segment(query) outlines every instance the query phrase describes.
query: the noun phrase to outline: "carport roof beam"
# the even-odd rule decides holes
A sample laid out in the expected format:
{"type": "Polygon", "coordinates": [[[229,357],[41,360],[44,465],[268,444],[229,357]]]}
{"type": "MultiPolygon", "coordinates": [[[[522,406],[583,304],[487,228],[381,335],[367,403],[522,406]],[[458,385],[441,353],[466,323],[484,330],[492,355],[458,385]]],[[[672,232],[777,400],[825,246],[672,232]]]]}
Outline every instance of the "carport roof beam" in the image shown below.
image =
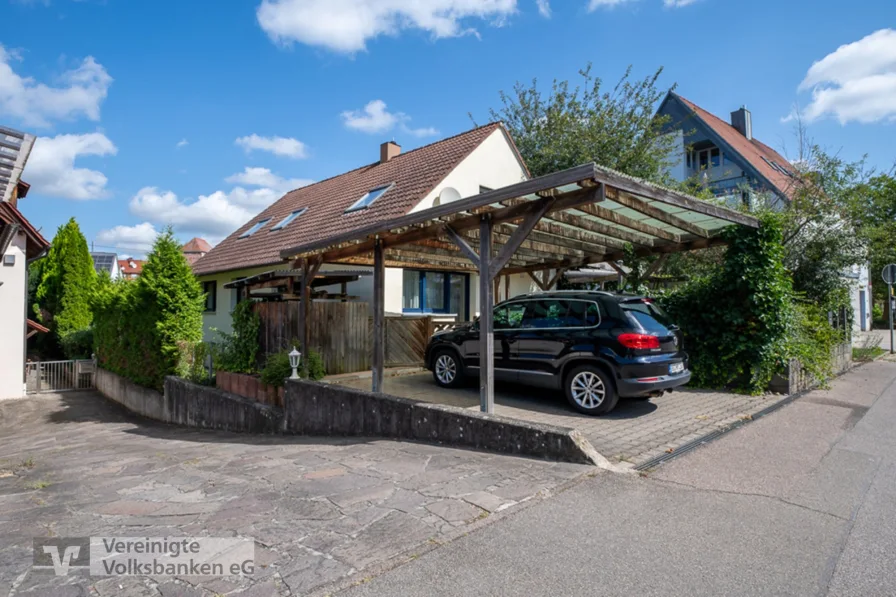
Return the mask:
{"type": "Polygon", "coordinates": [[[718,232],[732,224],[758,227],[758,221],[751,216],[592,164],[576,167],[389,220],[281,251],[284,259],[299,259],[315,256],[327,263],[345,263],[371,265],[375,239],[383,242],[387,267],[423,266],[456,271],[476,271],[479,265],[470,260],[474,241],[478,241],[482,214],[487,214],[494,230],[491,239],[496,252],[490,276],[578,266],[623,258],[625,244],[630,242],[637,255],[667,254],[723,244],[718,232]]]}

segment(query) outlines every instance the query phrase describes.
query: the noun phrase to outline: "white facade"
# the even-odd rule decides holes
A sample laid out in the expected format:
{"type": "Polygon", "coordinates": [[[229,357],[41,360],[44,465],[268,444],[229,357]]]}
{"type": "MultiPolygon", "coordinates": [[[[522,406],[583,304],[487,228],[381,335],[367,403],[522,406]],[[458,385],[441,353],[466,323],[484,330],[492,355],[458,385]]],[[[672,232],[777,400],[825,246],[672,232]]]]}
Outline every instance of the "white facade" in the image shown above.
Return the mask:
{"type": "Polygon", "coordinates": [[[27,282],[26,251],[26,235],[20,231],[15,235],[0,262],[0,329],[0,399],[21,398],[25,396],[24,372],[25,364],[26,303],[27,282]]]}
{"type": "Polygon", "coordinates": [[[846,275],[850,282],[850,297],[853,314],[853,332],[868,331],[872,330],[872,289],[867,265],[854,265],[846,275]]]}
{"type": "MultiPolygon", "coordinates": [[[[485,190],[493,190],[526,180],[528,173],[506,133],[500,128],[493,132],[463,160],[410,211],[417,212],[441,204],[441,200],[449,195],[461,198],[474,196],[485,190]],[[443,195],[443,191],[448,188],[458,191],[456,195],[449,191],[443,195]]],[[[289,268],[285,263],[243,270],[200,276],[201,283],[215,283],[216,293],[215,310],[206,312],[204,316],[204,340],[214,340],[216,335],[214,329],[229,333],[232,329],[231,313],[236,304],[236,291],[222,286],[234,280],[274,270],[289,268]]],[[[401,314],[408,311],[404,307],[405,290],[404,270],[397,268],[385,268],[385,312],[389,314],[401,314]]],[[[465,303],[462,313],[447,313],[463,319],[470,319],[479,313],[478,274],[469,274],[468,310],[465,303]]],[[[373,275],[368,275],[348,284],[347,292],[358,300],[372,305],[373,287],[373,275]]],[[[511,296],[533,291],[537,288],[526,274],[511,276],[511,296]]],[[[373,272],[371,267],[336,264],[324,264],[320,271],[359,270],[373,272]]],[[[498,297],[503,299],[505,287],[502,280],[498,297]]],[[[424,265],[419,271],[427,271],[424,265]]]]}

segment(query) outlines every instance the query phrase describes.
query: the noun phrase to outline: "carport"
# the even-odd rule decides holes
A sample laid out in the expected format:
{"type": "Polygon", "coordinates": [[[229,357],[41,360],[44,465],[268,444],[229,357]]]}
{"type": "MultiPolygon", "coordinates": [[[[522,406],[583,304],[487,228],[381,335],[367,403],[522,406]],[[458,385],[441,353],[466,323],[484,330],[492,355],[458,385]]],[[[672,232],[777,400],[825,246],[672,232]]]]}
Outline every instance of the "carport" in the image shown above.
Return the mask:
{"type": "Polygon", "coordinates": [[[311,285],[323,263],[374,266],[372,390],[383,391],[385,268],[425,267],[440,270],[479,274],[480,328],[480,405],[482,412],[494,412],[494,380],[492,308],[501,277],[526,272],[542,289],[550,289],[567,269],[598,263],[614,264],[624,257],[627,244],[640,256],[669,254],[725,244],[719,233],[730,224],[758,227],[757,219],[591,163],[498,189],[281,251],[283,260],[291,260],[298,275],[303,307],[300,325],[303,354],[307,352],[308,339],[306,325],[311,285]]]}

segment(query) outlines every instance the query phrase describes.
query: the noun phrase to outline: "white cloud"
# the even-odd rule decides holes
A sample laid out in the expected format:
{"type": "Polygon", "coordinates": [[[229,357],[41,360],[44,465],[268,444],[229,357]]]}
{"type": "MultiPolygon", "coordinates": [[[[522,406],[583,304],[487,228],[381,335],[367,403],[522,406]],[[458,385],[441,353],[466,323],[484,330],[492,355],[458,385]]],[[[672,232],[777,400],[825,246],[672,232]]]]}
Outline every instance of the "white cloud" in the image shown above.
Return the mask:
{"type": "Polygon", "coordinates": [[[536,0],[536,2],[540,15],[546,18],[550,18],[552,13],[550,5],[548,0],[536,0]]]}
{"type": "Polygon", "coordinates": [[[361,110],[352,110],[342,112],[341,116],[347,128],[371,134],[380,134],[393,130],[397,126],[404,132],[413,136],[420,137],[434,136],[439,134],[438,130],[432,127],[414,128],[409,127],[407,123],[411,120],[409,116],[401,112],[389,113],[386,103],[379,99],[370,102],[361,110]]]}
{"type": "Polygon", "coordinates": [[[694,4],[700,0],[664,0],[664,6],[668,8],[680,8],[688,6],[694,4]]]}
{"type": "Polygon", "coordinates": [[[50,138],[38,138],[35,143],[24,173],[23,178],[32,184],[35,192],[51,196],[79,200],[99,199],[109,195],[106,189],[107,177],[102,173],[95,170],[74,167],[76,159],[86,156],[102,156],[115,155],[118,148],[101,132],[80,135],[60,135],[50,138]]]}
{"type": "MultiPolygon", "coordinates": [[[[119,225],[107,230],[100,231],[96,237],[96,244],[103,247],[128,249],[144,254],[150,251],[158,233],[154,226],[149,221],[133,226],[127,226],[119,225]]],[[[124,255],[118,256],[123,259],[128,258],[124,255]]]]}
{"type": "Polygon", "coordinates": [[[235,143],[239,146],[243,147],[246,153],[250,153],[254,150],[269,152],[279,156],[289,157],[295,159],[307,158],[307,148],[305,144],[296,139],[276,136],[268,137],[263,137],[256,134],[242,137],[236,139],[235,143]]]}
{"type": "Polygon", "coordinates": [[[634,0],[589,0],[587,7],[587,11],[591,12],[595,11],[601,8],[610,8],[626,3],[633,1],[634,0]]]}
{"type": "Polygon", "coordinates": [[[189,141],[185,138],[183,138],[176,144],[176,148],[180,149],[181,148],[186,146],[189,145],[189,141]]]}
{"type": "Polygon", "coordinates": [[[240,184],[249,186],[266,187],[284,193],[312,183],[310,179],[284,178],[274,173],[270,170],[266,168],[256,167],[246,167],[243,172],[232,175],[225,179],[226,182],[233,184],[240,184]]]}
{"type": "Polygon", "coordinates": [[[76,68],[62,73],[58,78],[57,86],[51,86],[20,75],[13,70],[11,63],[19,58],[18,53],[9,51],[0,44],[0,115],[17,119],[27,126],[46,127],[56,120],[69,120],[79,117],[84,117],[97,122],[100,117],[100,105],[106,97],[112,79],[103,66],[89,56],[76,68]]]}
{"type": "Polygon", "coordinates": [[[852,121],[869,123],[887,120],[896,120],[896,29],[882,29],[856,42],[845,45],[813,64],[799,87],[800,91],[812,90],[812,99],[802,115],[809,122],[828,116],[834,116],[842,125],[852,121]]]}
{"type": "Polygon", "coordinates": [[[219,190],[207,195],[200,195],[196,200],[180,199],[174,192],[153,187],[144,187],[131,199],[129,207],[132,214],[159,226],[172,225],[177,232],[187,232],[205,237],[210,243],[215,244],[277,200],[288,191],[313,182],[305,179],[286,179],[265,168],[246,168],[243,172],[227,177],[226,182],[247,186],[236,186],[228,191],[219,190]]]}
{"type": "Polygon", "coordinates": [[[417,29],[428,33],[435,39],[453,37],[476,32],[467,23],[471,18],[498,24],[516,12],[517,0],[416,0],[412,3],[405,0],[263,0],[255,12],[260,26],[274,42],[286,45],[296,42],[314,46],[321,46],[337,52],[352,53],[365,49],[367,41],[383,35],[395,36],[407,29],[417,29]]]}

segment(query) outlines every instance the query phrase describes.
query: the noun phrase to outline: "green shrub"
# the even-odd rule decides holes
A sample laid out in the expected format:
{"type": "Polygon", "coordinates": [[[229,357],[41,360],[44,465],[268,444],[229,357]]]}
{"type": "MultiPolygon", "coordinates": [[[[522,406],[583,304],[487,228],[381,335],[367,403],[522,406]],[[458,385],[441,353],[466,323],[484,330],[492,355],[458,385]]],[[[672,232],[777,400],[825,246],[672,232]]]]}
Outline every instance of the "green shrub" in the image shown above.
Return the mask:
{"type": "MultiPolygon", "coordinates": [[[[286,379],[290,377],[292,372],[289,360],[289,354],[292,348],[268,355],[264,367],[261,372],[261,379],[265,384],[277,387],[282,387],[286,379]]],[[[312,349],[308,354],[303,356],[299,374],[303,379],[319,380],[326,376],[326,372],[321,355],[316,351],[312,349]]]]}
{"type": "Polygon", "coordinates": [[[708,276],[698,279],[658,300],[681,327],[685,337],[685,348],[691,357],[692,385],[713,388],[730,387],[753,393],[764,391],[773,374],[781,370],[787,357],[787,340],[794,321],[793,291],[791,281],[783,265],[782,226],[778,214],[762,215],[760,228],[730,227],[721,233],[729,244],[722,266],[708,276]]]}
{"type": "Polygon", "coordinates": [[[229,334],[217,331],[219,347],[216,363],[216,369],[235,373],[253,374],[257,372],[258,337],[260,326],[260,317],[253,309],[253,301],[244,301],[239,303],[232,313],[233,327],[233,332],[229,334]]]}
{"type": "Polygon", "coordinates": [[[93,353],[94,339],[93,330],[89,328],[71,332],[65,336],[61,337],[60,342],[62,349],[67,359],[89,359],[93,353]]]}
{"type": "Polygon", "coordinates": [[[884,321],[884,313],[883,308],[880,304],[874,303],[872,306],[872,319],[875,321],[884,321]]]}
{"type": "Polygon", "coordinates": [[[135,281],[120,280],[113,283],[100,284],[93,301],[95,345],[100,366],[125,377],[140,385],[162,390],[165,375],[189,376],[190,359],[185,356],[185,349],[201,341],[204,300],[202,290],[180,250],[180,246],[169,229],[157,238],[140,277],[135,281]]]}

